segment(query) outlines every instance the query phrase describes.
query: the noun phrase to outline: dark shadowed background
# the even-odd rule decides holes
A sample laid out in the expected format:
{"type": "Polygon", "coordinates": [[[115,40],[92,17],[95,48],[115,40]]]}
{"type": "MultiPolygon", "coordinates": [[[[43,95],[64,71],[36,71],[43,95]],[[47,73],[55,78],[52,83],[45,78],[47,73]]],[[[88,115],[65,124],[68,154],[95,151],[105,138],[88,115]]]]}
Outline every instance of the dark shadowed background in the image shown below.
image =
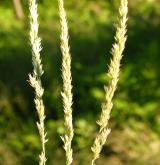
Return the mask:
{"type": "MultiPolygon", "coordinates": [[[[97,161],[97,165],[103,165],[107,164],[114,165],[159,165],[160,161],[160,0],[129,0],[129,12],[128,39],[121,68],[121,74],[119,84],[114,99],[114,106],[111,116],[110,125],[112,131],[102,152],[101,158],[97,161]]],[[[74,110],[74,117],[75,137],[73,142],[74,154],[74,165],[81,165],[90,164],[91,156],[90,148],[97,130],[96,120],[97,120],[101,110],[101,103],[104,98],[104,93],[103,86],[108,83],[107,72],[107,66],[111,57],[110,52],[114,37],[118,11],[119,0],[66,0],[65,4],[68,20],[72,58],[72,69],[74,102],[73,106],[74,110]]],[[[33,102],[34,94],[32,89],[27,82],[28,77],[28,73],[32,72],[31,51],[29,44],[29,34],[28,1],[24,0],[19,1],[21,4],[15,4],[16,0],[1,0],[0,3],[0,164],[9,165],[29,165],[38,164],[38,155],[40,151],[40,145],[38,133],[36,125],[37,116],[33,102]],[[22,9],[17,7],[21,5],[22,9]]],[[[47,144],[47,149],[48,165],[60,165],[64,164],[65,158],[61,140],[59,136],[63,133],[63,115],[62,100],[60,94],[62,89],[61,66],[60,37],[60,30],[57,0],[39,0],[39,16],[40,30],[39,35],[41,36],[43,49],[41,53],[45,72],[42,79],[45,90],[44,100],[46,108],[46,126],[49,140],[47,144]]]]}

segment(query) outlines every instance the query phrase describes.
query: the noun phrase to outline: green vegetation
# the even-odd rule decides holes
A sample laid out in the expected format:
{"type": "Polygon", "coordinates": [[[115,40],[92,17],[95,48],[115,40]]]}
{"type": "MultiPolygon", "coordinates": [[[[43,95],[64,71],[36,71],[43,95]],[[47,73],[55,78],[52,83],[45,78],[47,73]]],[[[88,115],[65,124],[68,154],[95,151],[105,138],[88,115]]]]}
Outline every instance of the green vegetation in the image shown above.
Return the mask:
{"type": "MultiPolygon", "coordinates": [[[[121,77],[114,101],[114,105],[110,120],[112,131],[102,153],[102,159],[96,162],[100,165],[108,164],[117,165],[158,165],[160,161],[159,154],[160,156],[160,102],[160,73],[159,69],[160,63],[160,51],[159,47],[160,39],[160,8],[160,2],[155,0],[135,0],[129,2],[129,16],[128,39],[122,64],[121,77]]],[[[73,142],[73,146],[75,153],[75,164],[84,165],[91,161],[91,155],[90,148],[98,129],[95,122],[98,118],[100,113],[100,106],[104,96],[103,85],[106,84],[106,63],[109,63],[110,55],[109,51],[114,40],[115,28],[114,24],[117,18],[117,9],[119,5],[117,0],[108,1],[84,0],[79,1],[71,0],[64,2],[68,17],[72,60],[72,68],[74,104],[73,103],[74,115],[75,137],[73,142]]],[[[22,4],[25,16],[23,20],[18,20],[14,11],[12,1],[0,1],[0,109],[0,164],[11,165],[19,165],[23,164],[27,165],[38,164],[38,155],[41,149],[38,133],[35,123],[38,118],[34,106],[33,99],[34,95],[26,80],[28,79],[28,73],[32,72],[31,54],[28,37],[29,28],[28,7],[27,1],[22,0],[22,4]]],[[[40,37],[43,38],[42,44],[43,48],[42,55],[45,74],[42,78],[45,90],[44,96],[44,100],[46,108],[46,128],[49,140],[46,146],[48,159],[47,164],[64,164],[64,160],[65,154],[61,146],[63,145],[59,136],[64,132],[63,127],[63,110],[60,93],[62,89],[60,41],[60,29],[57,0],[39,0],[40,37]]]]}

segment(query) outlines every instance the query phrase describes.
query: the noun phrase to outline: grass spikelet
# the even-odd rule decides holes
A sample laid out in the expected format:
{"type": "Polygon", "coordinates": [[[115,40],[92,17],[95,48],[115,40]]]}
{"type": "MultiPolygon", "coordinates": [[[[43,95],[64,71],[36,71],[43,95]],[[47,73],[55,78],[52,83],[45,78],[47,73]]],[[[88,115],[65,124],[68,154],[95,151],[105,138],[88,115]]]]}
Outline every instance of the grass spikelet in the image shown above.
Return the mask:
{"type": "Polygon", "coordinates": [[[41,79],[42,74],[43,76],[43,71],[40,54],[41,49],[41,40],[38,35],[39,24],[38,23],[38,16],[36,0],[29,0],[30,4],[29,8],[30,12],[30,42],[32,50],[32,55],[33,73],[31,74],[29,74],[29,81],[30,85],[34,88],[35,92],[35,98],[34,100],[36,109],[38,114],[39,120],[37,123],[37,126],[39,131],[41,143],[41,147],[42,147],[41,153],[39,156],[39,165],[45,165],[46,161],[45,148],[45,143],[47,142],[45,129],[44,122],[45,118],[45,114],[44,105],[42,97],[43,97],[44,90],[42,86],[41,79]]]}
{"type": "Polygon", "coordinates": [[[93,156],[92,160],[91,165],[95,165],[95,160],[99,158],[100,154],[101,151],[111,130],[108,127],[108,122],[110,118],[110,115],[113,104],[112,100],[116,89],[119,78],[120,70],[120,64],[123,54],[122,54],[124,50],[125,46],[126,39],[127,39],[126,35],[127,29],[127,23],[128,5],[128,1],[126,0],[121,0],[120,5],[119,12],[119,16],[117,29],[115,37],[115,42],[111,51],[112,57],[109,67],[108,75],[110,79],[110,81],[108,87],[105,87],[105,100],[102,104],[102,110],[99,121],[97,122],[100,128],[98,133],[91,148],[92,152],[93,152],[93,156]]]}
{"type": "Polygon", "coordinates": [[[59,11],[61,27],[61,43],[62,61],[62,72],[63,86],[63,90],[61,94],[62,95],[64,112],[64,117],[65,135],[62,137],[61,137],[64,143],[64,149],[66,153],[66,165],[70,165],[72,163],[73,159],[72,153],[73,155],[72,147],[71,145],[74,134],[74,131],[72,121],[72,88],[71,79],[72,81],[71,72],[71,58],[69,45],[68,40],[69,40],[68,29],[67,21],[66,17],[66,13],[64,8],[64,4],[63,0],[58,0],[59,4],[59,11]]]}

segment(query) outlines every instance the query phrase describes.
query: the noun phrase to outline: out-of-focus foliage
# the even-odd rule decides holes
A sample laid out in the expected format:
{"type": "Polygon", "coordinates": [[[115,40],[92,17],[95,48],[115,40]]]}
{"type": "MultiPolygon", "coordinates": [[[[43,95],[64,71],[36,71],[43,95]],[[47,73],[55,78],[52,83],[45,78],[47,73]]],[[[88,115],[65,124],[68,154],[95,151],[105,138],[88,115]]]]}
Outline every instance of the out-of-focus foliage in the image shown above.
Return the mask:
{"type": "MultiPolygon", "coordinates": [[[[160,141],[160,69],[160,50],[159,46],[160,42],[160,0],[129,0],[129,16],[128,39],[123,61],[119,86],[114,99],[115,104],[112,112],[111,125],[113,132],[111,134],[102,154],[102,159],[97,162],[101,165],[107,164],[119,165],[124,164],[133,165],[158,165],[160,161],[159,155],[160,141]]],[[[75,152],[75,164],[87,164],[90,160],[90,146],[97,130],[95,121],[100,111],[100,105],[104,95],[103,87],[107,80],[106,72],[108,63],[110,58],[110,53],[111,46],[114,40],[115,26],[119,1],[115,0],[103,0],[99,1],[93,0],[69,0],[65,2],[68,18],[72,58],[72,62],[74,102],[74,114],[75,136],[73,144],[75,152]]],[[[0,142],[0,164],[10,165],[31,164],[37,164],[40,147],[38,133],[35,122],[37,118],[33,103],[33,92],[27,83],[28,73],[32,71],[31,54],[28,37],[29,25],[27,1],[22,0],[23,9],[26,17],[23,21],[17,20],[13,7],[12,2],[8,0],[0,2],[0,142]]],[[[47,111],[47,119],[46,124],[48,133],[49,141],[47,145],[48,164],[63,164],[64,151],[61,149],[62,143],[58,135],[63,134],[63,118],[62,103],[60,93],[62,88],[61,69],[61,58],[59,37],[60,32],[57,0],[39,0],[40,35],[42,39],[43,48],[42,55],[45,73],[43,77],[43,82],[45,90],[45,96],[44,98],[47,111]]]]}

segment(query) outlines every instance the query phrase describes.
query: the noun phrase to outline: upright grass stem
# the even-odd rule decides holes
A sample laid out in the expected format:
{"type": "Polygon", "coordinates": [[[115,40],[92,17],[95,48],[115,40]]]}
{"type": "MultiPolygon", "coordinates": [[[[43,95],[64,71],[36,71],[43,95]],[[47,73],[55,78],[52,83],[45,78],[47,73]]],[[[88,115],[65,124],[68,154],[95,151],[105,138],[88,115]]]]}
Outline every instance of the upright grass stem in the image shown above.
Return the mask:
{"type": "Polygon", "coordinates": [[[45,128],[44,123],[45,117],[45,113],[43,100],[42,96],[43,97],[44,90],[42,86],[41,79],[42,74],[43,76],[43,71],[40,54],[41,49],[41,40],[38,35],[39,24],[38,23],[38,16],[36,0],[31,0],[29,1],[30,17],[30,42],[32,50],[32,55],[33,73],[31,74],[29,74],[29,81],[30,85],[34,88],[35,92],[35,98],[34,100],[36,109],[38,114],[39,120],[37,123],[37,126],[39,131],[41,143],[41,147],[42,147],[41,153],[39,156],[39,165],[45,165],[46,161],[45,146],[46,141],[47,143],[45,128]]]}
{"type": "Polygon", "coordinates": [[[101,151],[111,130],[112,129],[108,128],[108,122],[110,118],[110,115],[113,104],[112,100],[116,89],[119,78],[120,70],[120,64],[123,54],[122,54],[125,47],[126,39],[127,39],[126,35],[127,29],[127,23],[128,5],[128,1],[126,0],[121,0],[120,5],[119,12],[119,16],[117,29],[115,37],[115,42],[111,51],[112,57],[109,67],[108,75],[110,79],[110,81],[108,87],[105,86],[105,100],[102,104],[102,110],[99,121],[97,122],[100,127],[99,132],[96,137],[94,141],[93,145],[91,148],[93,155],[91,165],[95,165],[95,160],[98,159],[101,151]]]}
{"type": "Polygon", "coordinates": [[[70,165],[72,163],[73,159],[72,153],[73,153],[71,144],[74,135],[74,131],[72,121],[72,88],[71,79],[72,81],[71,72],[71,57],[69,45],[68,40],[69,40],[68,29],[67,21],[66,17],[66,13],[64,8],[64,4],[63,0],[58,0],[59,4],[59,11],[61,27],[61,43],[62,61],[62,72],[63,86],[63,90],[61,94],[62,95],[64,112],[64,120],[65,130],[65,134],[62,138],[62,139],[64,143],[64,147],[66,154],[66,165],[70,165]]]}

